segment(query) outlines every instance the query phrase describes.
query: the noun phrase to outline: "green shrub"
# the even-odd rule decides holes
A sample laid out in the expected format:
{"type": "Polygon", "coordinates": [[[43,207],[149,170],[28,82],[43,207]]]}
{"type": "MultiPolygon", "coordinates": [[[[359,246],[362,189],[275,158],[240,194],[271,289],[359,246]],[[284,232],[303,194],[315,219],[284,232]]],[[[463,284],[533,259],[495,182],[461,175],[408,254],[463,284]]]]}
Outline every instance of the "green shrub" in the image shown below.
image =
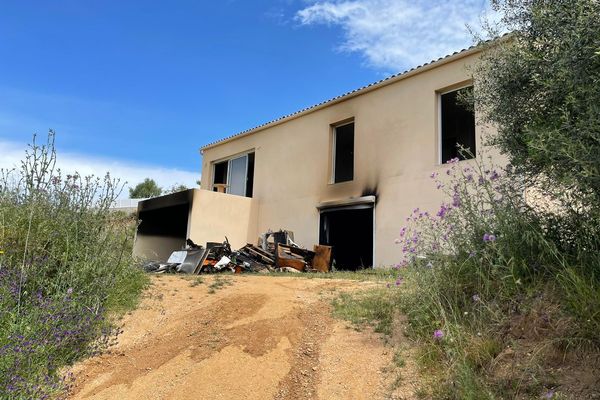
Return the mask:
{"type": "Polygon", "coordinates": [[[46,398],[59,395],[70,383],[60,376],[60,369],[83,357],[99,352],[109,343],[116,331],[109,318],[111,312],[121,311],[134,305],[147,279],[141,271],[133,266],[131,247],[135,224],[128,216],[110,211],[110,206],[121,190],[118,181],[111,180],[108,175],[103,179],[81,176],[77,174],[64,176],[55,166],[54,133],[50,132],[47,144],[40,146],[33,141],[19,169],[10,171],[2,170],[0,180],[0,296],[0,398],[13,399],[46,398]]]}
{"type": "MultiPolygon", "coordinates": [[[[438,354],[434,363],[445,371],[434,398],[483,399],[501,397],[521,388],[506,389],[491,383],[486,377],[494,359],[510,340],[511,318],[525,314],[542,298],[546,299],[544,316],[560,327],[547,339],[558,343],[584,343],[599,347],[600,311],[598,280],[590,271],[600,265],[599,253],[587,254],[586,244],[591,238],[556,238],[557,231],[549,228],[551,223],[562,215],[558,209],[552,213],[540,210],[537,203],[529,203],[524,195],[526,181],[509,168],[502,170],[487,166],[480,161],[462,162],[453,159],[442,176],[431,175],[439,189],[445,191],[448,199],[434,215],[415,208],[397,242],[405,254],[403,267],[404,286],[397,305],[408,317],[409,333],[426,347],[437,349],[427,354],[438,354]],[[572,244],[568,252],[563,245],[567,240],[572,244]]],[[[423,358],[424,364],[433,363],[429,356],[423,358]]]]}

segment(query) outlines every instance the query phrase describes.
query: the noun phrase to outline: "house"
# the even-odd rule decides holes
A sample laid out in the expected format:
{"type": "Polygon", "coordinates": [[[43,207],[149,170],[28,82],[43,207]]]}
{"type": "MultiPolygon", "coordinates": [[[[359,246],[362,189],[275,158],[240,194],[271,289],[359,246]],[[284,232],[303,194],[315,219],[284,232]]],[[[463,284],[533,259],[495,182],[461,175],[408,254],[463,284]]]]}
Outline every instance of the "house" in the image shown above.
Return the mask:
{"type": "Polygon", "coordinates": [[[473,85],[469,68],[477,59],[482,49],[472,47],[259,126],[201,147],[202,165],[201,188],[139,203],[140,222],[135,253],[148,258],[165,258],[172,250],[180,247],[187,237],[199,243],[228,239],[234,248],[256,242],[258,235],[270,229],[275,230],[282,228],[293,231],[298,244],[311,249],[315,243],[332,245],[337,267],[391,266],[401,258],[401,250],[393,243],[413,208],[438,209],[443,197],[431,182],[430,175],[442,169],[445,161],[458,156],[456,142],[469,147],[474,154],[483,147],[485,128],[477,123],[474,113],[458,101],[458,92],[473,85]]]}

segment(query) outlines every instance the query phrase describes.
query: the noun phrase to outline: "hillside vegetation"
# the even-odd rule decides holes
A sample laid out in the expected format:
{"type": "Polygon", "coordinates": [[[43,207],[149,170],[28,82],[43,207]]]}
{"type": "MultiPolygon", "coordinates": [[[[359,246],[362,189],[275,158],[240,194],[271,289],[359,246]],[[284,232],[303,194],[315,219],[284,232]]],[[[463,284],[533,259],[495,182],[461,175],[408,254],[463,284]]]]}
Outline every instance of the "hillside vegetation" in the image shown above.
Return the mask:
{"type": "Polygon", "coordinates": [[[109,207],[120,192],[119,184],[108,176],[103,179],[62,174],[55,166],[54,134],[50,132],[47,143],[40,146],[34,140],[19,168],[11,171],[1,170],[0,181],[0,399],[40,399],[61,397],[70,382],[70,377],[61,376],[61,368],[105,348],[118,331],[109,317],[134,306],[148,279],[132,264],[131,247],[135,222],[128,216],[110,211],[109,207]]]}

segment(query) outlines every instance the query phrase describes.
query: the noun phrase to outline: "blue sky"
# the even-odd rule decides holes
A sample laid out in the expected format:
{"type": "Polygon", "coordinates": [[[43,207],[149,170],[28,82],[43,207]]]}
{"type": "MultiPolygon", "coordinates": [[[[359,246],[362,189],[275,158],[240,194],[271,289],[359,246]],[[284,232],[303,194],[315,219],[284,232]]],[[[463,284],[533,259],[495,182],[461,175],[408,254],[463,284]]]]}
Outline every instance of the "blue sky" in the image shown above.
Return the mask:
{"type": "Polygon", "coordinates": [[[161,1],[2,0],[0,19],[0,168],[15,164],[34,132],[44,135],[50,127],[56,131],[62,169],[77,169],[84,173],[103,174],[106,170],[134,184],[146,176],[156,178],[163,187],[182,182],[191,186],[200,175],[200,146],[363,85],[470,45],[472,38],[466,26],[477,27],[482,16],[490,15],[486,0],[439,1],[369,0],[281,0],[161,1]]]}

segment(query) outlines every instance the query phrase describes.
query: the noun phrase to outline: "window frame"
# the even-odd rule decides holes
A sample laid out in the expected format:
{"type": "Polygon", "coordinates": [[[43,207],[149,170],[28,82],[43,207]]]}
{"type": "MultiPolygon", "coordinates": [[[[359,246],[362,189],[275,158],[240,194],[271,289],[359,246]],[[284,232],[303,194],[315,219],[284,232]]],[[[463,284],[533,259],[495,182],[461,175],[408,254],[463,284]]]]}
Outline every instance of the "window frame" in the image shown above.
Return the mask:
{"type": "Polygon", "coordinates": [[[356,173],[355,168],[356,163],[355,162],[356,127],[355,118],[353,117],[330,125],[331,145],[330,157],[331,161],[331,171],[329,179],[329,184],[334,185],[348,183],[354,181],[356,173]],[[353,136],[352,166],[352,179],[339,182],[335,182],[336,149],[337,133],[337,128],[349,125],[354,123],[353,136]]]}
{"type": "Polygon", "coordinates": [[[211,176],[210,180],[211,184],[211,191],[214,191],[215,185],[215,181],[216,165],[225,162],[227,162],[226,190],[225,193],[230,194],[230,188],[231,174],[232,170],[231,165],[232,160],[244,157],[246,158],[244,174],[246,178],[244,185],[244,194],[242,195],[232,194],[238,196],[247,197],[248,181],[249,154],[255,153],[255,148],[250,150],[246,151],[230,156],[212,161],[211,164],[211,176]]]}
{"type": "MultiPolygon", "coordinates": [[[[442,118],[442,95],[457,91],[474,86],[474,84],[472,81],[468,81],[451,86],[441,90],[436,91],[437,113],[437,165],[441,166],[447,164],[447,159],[446,161],[442,160],[443,155],[442,118]]],[[[477,125],[475,122],[475,131],[474,133],[475,137],[474,139],[477,147],[477,125]]],[[[477,154],[475,153],[473,158],[463,160],[459,160],[459,162],[463,161],[467,161],[477,159],[477,154]]]]}

